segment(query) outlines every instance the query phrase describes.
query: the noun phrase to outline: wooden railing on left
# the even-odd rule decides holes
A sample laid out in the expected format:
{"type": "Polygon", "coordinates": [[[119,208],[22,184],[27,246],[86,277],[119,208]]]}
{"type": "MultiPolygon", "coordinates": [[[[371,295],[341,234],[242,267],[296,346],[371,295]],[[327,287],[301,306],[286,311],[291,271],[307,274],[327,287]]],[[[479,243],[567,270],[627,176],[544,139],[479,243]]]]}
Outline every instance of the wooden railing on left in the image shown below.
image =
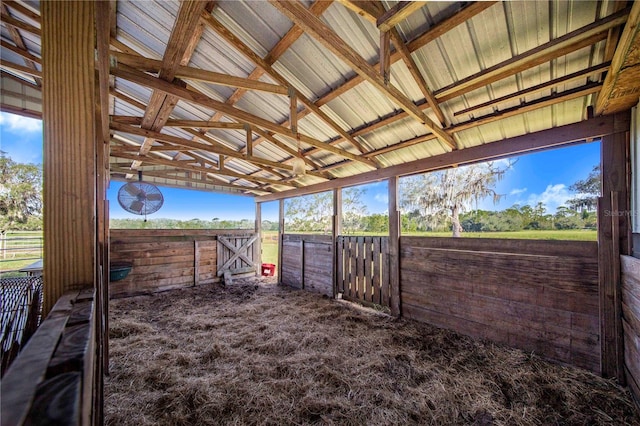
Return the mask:
{"type": "Polygon", "coordinates": [[[71,292],[61,297],[6,373],[1,384],[1,425],[47,424],[86,425],[93,424],[95,412],[94,407],[95,398],[100,396],[94,381],[96,377],[94,370],[96,363],[96,325],[94,297],[94,288],[71,292]]]}

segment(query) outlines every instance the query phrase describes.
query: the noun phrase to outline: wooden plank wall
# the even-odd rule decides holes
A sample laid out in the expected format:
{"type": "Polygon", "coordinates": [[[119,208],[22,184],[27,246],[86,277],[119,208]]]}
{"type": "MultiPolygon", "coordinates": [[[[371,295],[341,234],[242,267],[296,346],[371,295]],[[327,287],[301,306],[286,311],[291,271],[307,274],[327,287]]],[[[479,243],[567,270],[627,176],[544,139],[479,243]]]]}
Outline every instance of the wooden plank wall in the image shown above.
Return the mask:
{"type": "Polygon", "coordinates": [[[585,368],[600,374],[598,266],[598,243],[590,242],[402,237],[400,255],[402,315],[478,338],[483,338],[536,353],[544,357],[585,368]]]}
{"type": "Polygon", "coordinates": [[[12,365],[2,381],[1,416],[1,424],[6,425],[37,424],[60,424],[79,425],[102,424],[102,419],[96,417],[95,407],[102,404],[102,394],[97,384],[99,379],[94,374],[95,365],[102,362],[96,349],[96,322],[94,296],[94,288],[67,293],[61,297],[12,365]]]}
{"type": "Polygon", "coordinates": [[[342,294],[342,298],[369,304],[373,304],[390,308],[388,237],[340,236],[337,239],[337,292],[342,294]]]}
{"type": "MultiPolygon", "coordinates": [[[[127,261],[133,263],[132,271],[125,279],[111,283],[109,288],[111,297],[123,297],[211,283],[220,281],[216,275],[217,257],[217,235],[224,231],[190,230],[185,236],[185,230],[110,230],[110,252],[111,262],[127,261]]],[[[225,229],[224,234],[229,234],[225,229]]]]}
{"type": "Polygon", "coordinates": [[[332,237],[327,235],[282,234],[282,273],[279,282],[293,287],[321,293],[330,297],[334,297],[333,284],[333,250],[332,237]]]}
{"type": "Polygon", "coordinates": [[[635,398],[637,404],[640,408],[640,259],[628,256],[621,256],[622,278],[622,310],[623,316],[622,320],[624,333],[624,365],[626,381],[635,398]]]}

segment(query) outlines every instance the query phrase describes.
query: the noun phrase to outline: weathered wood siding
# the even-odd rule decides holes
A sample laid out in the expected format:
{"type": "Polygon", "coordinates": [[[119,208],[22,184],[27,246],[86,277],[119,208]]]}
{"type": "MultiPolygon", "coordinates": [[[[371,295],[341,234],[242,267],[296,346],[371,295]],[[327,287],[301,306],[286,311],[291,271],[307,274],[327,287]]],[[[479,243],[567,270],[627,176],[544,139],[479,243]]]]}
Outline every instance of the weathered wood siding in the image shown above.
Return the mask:
{"type": "Polygon", "coordinates": [[[536,353],[545,357],[600,372],[598,269],[597,243],[589,242],[401,237],[401,297],[402,315],[478,338],[483,338],[536,353]]]}
{"type": "Polygon", "coordinates": [[[124,279],[110,284],[110,297],[121,297],[137,294],[150,293],[202,284],[206,284],[219,281],[217,275],[217,234],[229,235],[228,231],[190,230],[185,235],[185,230],[110,230],[110,252],[111,262],[127,261],[133,264],[132,272],[124,279]]]}
{"type": "Polygon", "coordinates": [[[636,402],[640,403],[640,259],[628,256],[621,256],[622,276],[622,303],[624,339],[624,354],[625,374],[628,386],[636,397],[636,402]]]}
{"type": "Polygon", "coordinates": [[[293,287],[318,292],[333,297],[333,245],[331,236],[292,234],[284,234],[282,238],[282,275],[279,282],[293,287]]]}
{"type": "Polygon", "coordinates": [[[388,237],[343,236],[339,236],[337,240],[337,292],[341,293],[344,299],[383,306],[390,307],[388,237]]]}
{"type": "Polygon", "coordinates": [[[96,322],[94,296],[94,288],[67,293],[61,297],[11,366],[2,380],[1,417],[1,424],[6,425],[59,424],[80,425],[101,424],[103,420],[95,407],[102,406],[102,396],[98,382],[102,379],[93,373],[96,364],[102,362],[98,355],[96,337],[96,322]]]}

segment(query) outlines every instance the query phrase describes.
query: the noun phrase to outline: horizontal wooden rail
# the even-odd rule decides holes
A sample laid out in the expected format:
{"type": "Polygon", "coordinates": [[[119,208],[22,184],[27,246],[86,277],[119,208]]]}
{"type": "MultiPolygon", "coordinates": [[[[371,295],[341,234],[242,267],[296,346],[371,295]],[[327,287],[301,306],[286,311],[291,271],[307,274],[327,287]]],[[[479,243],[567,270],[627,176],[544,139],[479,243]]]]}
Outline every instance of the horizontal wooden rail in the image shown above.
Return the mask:
{"type": "Polygon", "coordinates": [[[47,424],[86,425],[92,423],[92,410],[94,399],[95,333],[94,310],[94,291],[93,288],[66,294],[58,300],[49,315],[41,325],[11,366],[2,381],[1,420],[2,425],[47,424]]]}

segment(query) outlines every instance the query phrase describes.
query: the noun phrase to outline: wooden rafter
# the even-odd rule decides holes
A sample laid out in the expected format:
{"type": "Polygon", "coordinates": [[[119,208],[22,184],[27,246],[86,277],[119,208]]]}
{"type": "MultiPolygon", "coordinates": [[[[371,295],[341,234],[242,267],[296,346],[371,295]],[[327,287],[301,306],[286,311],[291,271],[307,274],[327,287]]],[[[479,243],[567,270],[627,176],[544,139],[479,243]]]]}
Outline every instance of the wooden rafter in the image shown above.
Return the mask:
{"type": "MultiPolygon", "coordinates": [[[[248,46],[211,15],[206,15],[204,19],[211,29],[215,31],[229,42],[233,46],[282,85],[293,89],[298,100],[306,106],[309,110],[317,115],[335,131],[347,140],[361,152],[367,151],[362,145],[345,130],[341,127],[317,106],[300,92],[268,63],[258,55],[248,46]]],[[[315,19],[314,15],[302,7],[309,15],[315,19]]],[[[376,167],[380,166],[372,162],[370,165],[376,167]]]]}
{"type": "MultiPolygon", "coordinates": [[[[269,65],[273,65],[286,51],[304,32],[295,24],[278,42],[263,60],[269,65]]],[[[310,6],[309,11],[318,17],[332,4],[332,0],[317,0],[310,6]]],[[[238,88],[227,100],[226,103],[233,105],[243,97],[247,90],[238,88]]],[[[251,73],[248,78],[253,80],[257,80],[265,74],[265,70],[258,66],[251,73]]],[[[271,139],[261,136],[253,142],[257,145],[264,141],[272,142],[277,146],[282,149],[282,143],[276,140],[275,144],[271,139]]],[[[216,113],[211,118],[212,121],[220,120],[223,115],[220,113],[216,113]]],[[[317,165],[307,158],[303,158],[307,164],[316,169],[317,165]]],[[[289,153],[294,157],[298,155],[289,153]]]]}
{"type": "MultiPolygon", "coordinates": [[[[422,34],[406,44],[407,48],[410,52],[414,52],[454,28],[472,18],[495,4],[495,1],[479,1],[463,5],[459,11],[430,28],[422,34]]],[[[330,91],[322,96],[316,101],[316,105],[320,106],[324,105],[357,86],[366,80],[360,75],[356,75],[337,88],[330,91]]],[[[360,1],[348,0],[347,5],[359,5],[360,15],[368,19],[367,15],[369,9],[366,9],[368,1],[360,1]]],[[[391,55],[390,60],[392,64],[402,59],[401,54],[397,51],[391,55]]],[[[379,64],[374,64],[374,66],[379,66],[379,64]]]]}
{"type": "Polygon", "coordinates": [[[40,28],[34,26],[11,16],[3,11],[0,14],[0,22],[6,26],[14,28],[18,30],[22,30],[28,32],[37,36],[41,37],[42,33],[40,28]]]}
{"type": "MultiPolygon", "coordinates": [[[[158,141],[162,141],[170,145],[164,145],[159,149],[149,148],[148,152],[167,151],[186,151],[181,148],[187,148],[186,152],[192,150],[198,151],[198,150],[219,155],[223,155],[229,158],[244,161],[256,167],[268,167],[285,170],[291,172],[293,170],[292,166],[250,155],[244,155],[213,141],[206,139],[210,144],[199,142],[133,126],[118,123],[112,121],[110,126],[112,130],[124,133],[140,136],[158,141]]],[[[323,177],[322,175],[311,171],[309,174],[319,177],[323,177]]],[[[202,140],[203,137],[198,135],[202,140]]]]}
{"type": "Polygon", "coordinates": [[[378,28],[381,32],[386,32],[390,30],[413,13],[424,6],[423,2],[415,1],[400,1],[378,18],[376,23],[378,28]]]}
{"type": "Polygon", "coordinates": [[[378,181],[395,176],[403,176],[437,170],[453,166],[469,164],[498,159],[565,145],[579,141],[583,141],[613,133],[617,127],[624,129],[629,125],[629,119],[612,115],[594,118],[580,122],[507,139],[500,141],[449,152],[443,154],[388,167],[382,170],[377,170],[308,186],[302,188],[264,196],[257,198],[256,202],[267,202],[285,198],[316,193],[338,188],[351,186],[378,181]]]}
{"type": "MultiPolygon", "coordinates": [[[[186,182],[203,184],[227,188],[244,192],[249,192],[256,191],[262,193],[271,193],[275,191],[270,189],[259,187],[252,187],[236,185],[215,180],[207,173],[199,173],[204,179],[197,179],[192,177],[180,176],[180,174],[192,173],[191,171],[175,168],[174,169],[154,170],[143,170],[143,176],[148,177],[152,177],[186,182]]],[[[130,169],[121,167],[112,167],[112,176],[125,180],[126,180],[125,176],[130,173],[130,169]]]]}
{"type": "Polygon", "coordinates": [[[466,114],[478,110],[526,96],[535,93],[553,88],[559,85],[587,78],[591,75],[607,71],[611,63],[609,61],[601,64],[554,79],[548,82],[542,83],[489,101],[455,112],[454,116],[466,114]]]}
{"type": "MultiPolygon", "coordinates": [[[[200,93],[146,74],[121,64],[111,70],[117,76],[174,96],[183,99],[187,101],[196,103],[220,112],[239,121],[263,128],[290,138],[296,140],[296,135],[289,129],[219,101],[214,100],[200,93]]],[[[313,146],[329,151],[337,155],[357,161],[370,166],[375,167],[372,161],[360,156],[338,148],[305,135],[300,135],[301,141],[313,146]]]]}
{"type": "MultiPolygon", "coordinates": [[[[38,70],[36,65],[41,65],[41,60],[37,57],[29,52],[20,33],[16,27],[11,25],[6,26],[11,39],[14,43],[16,45],[14,46],[2,40],[2,48],[5,49],[10,50],[22,57],[26,67],[32,70],[38,70]]],[[[7,5],[26,16],[40,23],[40,17],[22,5],[15,2],[4,2],[0,7],[0,12],[5,16],[10,16],[10,12],[7,5]]],[[[42,86],[42,81],[41,76],[36,76],[34,80],[37,86],[42,86]]]]}
{"type": "MultiPolygon", "coordinates": [[[[201,81],[224,86],[254,90],[283,95],[288,95],[288,89],[281,86],[250,79],[243,78],[186,66],[178,66],[174,73],[174,77],[188,80],[201,81]]],[[[151,73],[157,74],[162,66],[162,61],[146,58],[141,56],[118,52],[111,52],[112,55],[120,62],[132,67],[151,73]]]]}
{"type": "Polygon", "coordinates": [[[382,76],[374,69],[359,55],[342,41],[328,26],[311,14],[299,2],[290,2],[282,0],[270,0],[270,3],[295,23],[304,29],[306,33],[314,38],[344,62],[348,64],[352,69],[393,101],[403,108],[407,113],[420,122],[437,135],[442,142],[454,150],[458,147],[452,137],[430,119],[410,100],[396,88],[385,84],[382,76]]]}
{"type": "MultiPolygon", "coordinates": [[[[211,3],[192,0],[182,0],[177,18],[165,50],[158,78],[169,82],[173,81],[177,67],[188,63],[202,34],[203,28],[200,24],[200,17],[206,7],[211,7],[211,3]]],[[[154,90],[145,111],[142,128],[159,131],[169,117],[178,101],[177,97],[154,90]]],[[[153,139],[146,139],[140,149],[140,154],[145,154],[153,144],[153,139]]],[[[131,168],[136,169],[141,163],[135,160],[131,168]]]]}
{"type": "Polygon", "coordinates": [[[168,166],[173,167],[177,167],[181,169],[214,174],[245,180],[249,182],[266,183],[273,185],[278,185],[296,187],[293,184],[260,177],[252,177],[231,171],[227,169],[222,170],[213,168],[193,165],[194,160],[189,160],[186,162],[182,163],[175,160],[166,159],[154,156],[148,155],[133,154],[129,152],[117,150],[114,149],[111,156],[125,159],[136,160],[143,157],[145,163],[168,166]]]}
{"type": "Polygon", "coordinates": [[[562,36],[516,56],[463,79],[449,86],[439,89],[434,93],[439,102],[443,102],[523,71],[584,47],[592,45],[606,38],[609,29],[626,23],[629,10],[625,9],[562,36]]]}
{"type": "Polygon", "coordinates": [[[17,64],[7,61],[2,61],[0,66],[5,69],[12,70],[24,74],[41,79],[42,77],[42,72],[34,69],[30,67],[17,64]]]}
{"type": "Polygon", "coordinates": [[[634,106],[637,102],[640,90],[635,83],[636,90],[625,91],[616,93],[616,81],[626,79],[630,81],[636,81],[640,76],[640,60],[637,52],[640,50],[640,3],[635,1],[629,14],[629,18],[623,31],[613,57],[611,68],[605,79],[602,91],[597,98],[595,112],[599,114],[615,112],[634,106]],[[616,104],[615,108],[610,108],[610,104],[616,104]],[[612,109],[615,111],[608,111],[608,109],[612,109]]]}
{"type": "MultiPolygon", "coordinates": [[[[420,71],[401,35],[395,27],[391,27],[388,31],[381,32],[381,37],[389,37],[396,49],[397,53],[404,62],[429,105],[443,128],[447,125],[445,116],[427,83],[420,71]]],[[[380,16],[384,15],[384,6],[378,1],[364,1],[353,2],[350,0],[342,0],[342,4],[354,10],[357,10],[359,15],[373,23],[376,23],[380,16]]],[[[384,56],[381,49],[380,62],[381,70],[384,68],[388,69],[391,62],[390,51],[384,56]]]]}

